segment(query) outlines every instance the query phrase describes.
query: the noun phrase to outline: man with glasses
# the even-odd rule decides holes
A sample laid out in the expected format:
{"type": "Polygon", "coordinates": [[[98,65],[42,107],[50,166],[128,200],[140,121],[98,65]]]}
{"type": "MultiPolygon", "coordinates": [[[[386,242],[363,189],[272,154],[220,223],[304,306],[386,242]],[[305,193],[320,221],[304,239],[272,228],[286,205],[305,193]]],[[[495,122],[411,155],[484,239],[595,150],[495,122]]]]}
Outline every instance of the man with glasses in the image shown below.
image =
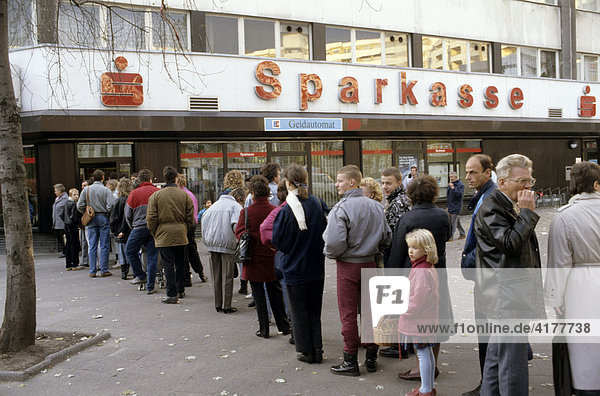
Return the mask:
{"type": "MultiPolygon", "coordinates": [[[[530,189],[536,183],[532,176],[532,161],[524,155],[512,154],[500,160],[496,169],[498,176],[498,188],[490,193],[488,197],[480,206],[475,219],[474,226],[477,237],[476,260],[476,268],[475,272],[479,306],[486,319],[495,322],[508,319],[532,320],[545,318],[539,247],[535,232],[535,227],[540,217],[535,212],[535,192],[530,189]]],[[[528,395],[528,374],[527,341],[526,335],[510,339],[504,339],[499,335],[493,333],[488,344],[480,395],[528,395]]]]}

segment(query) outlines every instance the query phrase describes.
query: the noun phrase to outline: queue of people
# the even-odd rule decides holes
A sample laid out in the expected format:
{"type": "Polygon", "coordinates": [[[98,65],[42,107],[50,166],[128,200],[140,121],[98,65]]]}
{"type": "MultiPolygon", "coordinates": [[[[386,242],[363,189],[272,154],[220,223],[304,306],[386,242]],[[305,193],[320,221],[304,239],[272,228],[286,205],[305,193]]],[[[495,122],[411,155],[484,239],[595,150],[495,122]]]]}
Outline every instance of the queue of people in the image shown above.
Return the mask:
{"type": "MultiPolygon", "coordinates": [[[[230,314],[238,311],[232,306],[233,284],[237,264],[241,261],[241,279],[250,283],[258,320],[257,337],[270,338],[269,322],[272,316],[280,333],[292,336],[299,361],[317,365],[324,359],[321,321],[326,257],[335,260],[337,276],[337,299],[343,339],[343,361],[330,369],[334,375],[359,376],[358,350],[365,349],[366,372],[377,372],[377,357],[405,358],[412,349],[418,357],[418,366],[397,376],[404,380],[422,382],[407,395],[435,395],[440,346],[448,337],[416,331],[415,323],[455,323],[446,270],[446,244],[459,230],[459,239],[466,239],[461,262],[464,278],[474,282],[474,313],[477,320],[498,320],[516,315],[512,302],[526,318],[539,319],[546,318],[544,296],[560,318],[600,317],[597,307],[600,257],[600,165],[588,162],[577,163],[571,170],[571,201],[555,215],[549,234],[548,267],[562,270],[549,272],[544,292],[541,269],[542,265],[535,229],[539,217],[535,212],[533,164],[525,155],[514,154],[501,159],[495,168],[498,184],[491,179],[494,168],[490,156],[477,153],[466,162],[466,181],[476,192],[468,208],[474,211],[468,233],[463,230],[458,219],[465,187],[453,171],[446,192],[452,204],[445,210],[435,206],[440,187],[436,179],[413,169],[407,184],[397,168],[391,167],[382,171],[381,185],[371,178],[364,179],[358,167],[351,164],[338,169],[335,186],[341,199],[330,209],[323,200],[308,193],[308,174],[303,166],[292,164],[282,172],[277,164],[268,164],[244,186],[243,174],[235,169],[224,176],[224,192],[199,215],[198,207],[177,169],[167,166],[162,173],[167,183],[161,190],[151,184],[152,173],[144,169],[137,173],[138,186],[133,191],[130,179],[122,179],[115,188],[118,199],[103,183],[103,171],[95,171],[92,184],[85,187],[77,200],[77,190],[66,193],[63,185],[54,185],[57,197],[55,208],[67,238],[67,269],[79,266],[77,227],[88,205],[96,213],[85,228],[91,277],[112,275],[108,269],[110,230],[118,239],[123,279],[127,279],[129,265],[133,270],[132,284],[146,284],[146,293],[153,294],[159,250],[167,280],[167,304],[185,297],[185,283],[189,280],[188,257],[197,252],[193,231],[200,220],[204,244],[209,252],[216,312],[230,314]],[[402,268],[410,281],[409,311],[398,321],[398,343],[380,350],[378,344],[362,342],[358,324],[362,268],[402,268]],[[531,275],[525,279],[507,279],[502,270],[527,269],[531,275]],[[238,256],[239,238],[250,238],[244,260],[238,256]],[[144,272],[139,253],[143,245],[149,262],[144,272]]],[[[479,340],[480,384],[466,395],[523,395],[528,393],[527,338],[509,342],[481,334],[479,340]]],[[[600,391],[599,370],[597,344],[581,344],[567,338],[574,394],[596,394],[600,391]]],[[[191,267],[203,278],[196,262],[191,267]]]]}

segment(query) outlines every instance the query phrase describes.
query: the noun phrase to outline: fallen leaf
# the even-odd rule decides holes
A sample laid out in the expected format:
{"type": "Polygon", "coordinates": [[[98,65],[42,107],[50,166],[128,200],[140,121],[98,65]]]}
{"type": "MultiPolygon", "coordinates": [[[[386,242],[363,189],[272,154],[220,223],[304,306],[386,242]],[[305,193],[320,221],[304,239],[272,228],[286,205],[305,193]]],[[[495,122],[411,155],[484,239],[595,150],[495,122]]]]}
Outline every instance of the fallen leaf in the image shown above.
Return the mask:
{"type": "Polygon", "coordinates": [[[58,377],[59,377],[63,374],[60,373],[58,373],[53,376],[58,377]]]}
{"type": "Polygon", "coordinates": [[[447,350],[441,350],[439,351],[443,354],[450,354],[451,352],[447,350]]]}
{"type": "Polygon", "coordinates": [[[218,381],[222,379],[222,377],[218,376],[214,377],[213,376],[213,380],[218,381]]]}
{"type": "Polygon", "coordinates": [[[207,334],[208,335],[204,335],[204,338],[208,338],[211,336],[207,334]]]}
{"type": "Polygon", "coordinates": [[[167,345],[171,347],[174,346],[176,345],[173,343],[170,343],[167,345]]]}
{"type": "Polygon", "coordinates": [[[274,381],[277,383],[285,383],[286,381],[285,379],[279,378],[274,381]]]}
{"type": "Polygon", "coordinates": [[[220,395],[223,396],[227,396],[231,393],[229,391],[225,391],[225,390],[221,392],[220,395]]]}
{"type": "Polygon", "coordinates": [[[121,372],[125,370],[125,368],[117,368],[116,370],[117,372],[121,372]]]}
{"type": "Polygon", "coordinates": [[[542,385],[540,386],[548,387],[552,387],[554,386],[553,383],[543,383],[539,385],[542,385]]]}
{"type": "Polygon", "coordinates": [[[25,387],[27,385],[23,384],[19,384],[18,387],[21,388],[25,387]]]}
{"type": "Polygon", "coordinates": [[[191,361],[196,360],[196,356],[188,356],[185,358],[187,361],[191,361]]]}
{"type": "Polygon", "coordinates": [[[46,373],[47,371],[47,369],[45,369],[40,372],[42,373],[46,373]]]}
{"type": "Polygon", "coordinates": [[[64,340],[64,337],[59,337],[55,338],[55,340],[61,341],[64,340]]]}
{"type": "Polygon", "coordinates": [[[127,390],[122,392],[122,395],[136,395],[137,393],[135,391],[131,390],[127,390]]]}
{"type": "Polygon", "coordinates": [[[443,365],[441,366],[449,366],[449,363],[445,362],[441,364],[443,365]]]}
{"type": "Polygon", "coordinates": [[[96,319],[103,318],[103,315],[100,314],[92,316],[92,319],[96,319]]]}
{"type": "Polygon", "coordinates": [[[382,390],[385,388],[381,385],[378,385],[374,388],[377,390],[382,390]]]}
{"type": "Polygon", "coordinates": [[[190,339],[186,337],[187,338],[183,338],[184,341],[188,341],[190,339]]]}
{"type": "Polygon", "coordinates": [[[295,371],[300,371],[303,369],[299,367],[297,367],[296,366],[295,371]]]}
{"type": "Polygon", "coordinates": [[[118,322],[118,319],[113,319],[112,322],[118,322]]]}
{"type": "Polygon", "coordinates": [[[222,359],[226,359],[230,357],[230,355],[225,354],[220,356],[222,359]]]}
{"type": "Polygon", "coordinates": [[[313,371],[312,370],[311,374],[315,375],[319,373],[317,371],[313,371]]]}

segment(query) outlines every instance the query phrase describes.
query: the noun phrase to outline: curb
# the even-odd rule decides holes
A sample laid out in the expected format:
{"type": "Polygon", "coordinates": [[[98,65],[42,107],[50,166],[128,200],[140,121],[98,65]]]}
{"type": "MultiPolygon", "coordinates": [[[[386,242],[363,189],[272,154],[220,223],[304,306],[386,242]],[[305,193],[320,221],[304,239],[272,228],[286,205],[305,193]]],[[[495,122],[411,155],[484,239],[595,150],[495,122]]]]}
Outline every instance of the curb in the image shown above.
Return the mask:
{"type": "MultiPolygon", "coordinates": [[[[78,343],[69,347],[49,355],[41,362],[22,371],[0,371],[0,381],[24,381],[28,379],[54,364],[56,364],[81,351],[87,348],[111,337],[110,332],[101,332],[84,341],[78,343]]],[[[36,333],[42,333],[51,336],[64,334],[65,332],[54,331],[50,330],[46,331],[37,329],[36,333]]],[[[82,336],[90,336],[90,334],[79,333],[82,336]]],[[[77,332],[72,333],[77,335],[77,332]]]]}

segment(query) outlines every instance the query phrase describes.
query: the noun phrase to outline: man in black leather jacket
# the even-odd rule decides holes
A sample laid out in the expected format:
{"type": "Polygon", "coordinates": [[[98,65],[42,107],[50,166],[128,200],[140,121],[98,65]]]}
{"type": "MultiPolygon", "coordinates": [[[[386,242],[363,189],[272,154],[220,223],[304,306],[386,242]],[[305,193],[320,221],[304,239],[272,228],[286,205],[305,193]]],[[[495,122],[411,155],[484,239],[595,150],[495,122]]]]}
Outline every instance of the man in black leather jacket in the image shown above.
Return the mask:
{"type": "MultiPolygon", "coordinates": [[[[534,319],[545,318],[539,249],[535,231],[539,216],[534,212],[535,206],[534,192],[530,190],[536,181],[532,177],[532,163],[530,159],[520,154],[513,154],[502,159],[497,165],[498,181],[498,189],[491,192],[478,211],[474,224],[477,237],[476,270],[476,280],[481,311],[489,320],[530,318],[534,319]]],[[[493,334],[488,345],[481,391],[480,395],[528,395],[528,369],[526,339],[516,340],[520,342],[503,343],[493,334]]]]}

